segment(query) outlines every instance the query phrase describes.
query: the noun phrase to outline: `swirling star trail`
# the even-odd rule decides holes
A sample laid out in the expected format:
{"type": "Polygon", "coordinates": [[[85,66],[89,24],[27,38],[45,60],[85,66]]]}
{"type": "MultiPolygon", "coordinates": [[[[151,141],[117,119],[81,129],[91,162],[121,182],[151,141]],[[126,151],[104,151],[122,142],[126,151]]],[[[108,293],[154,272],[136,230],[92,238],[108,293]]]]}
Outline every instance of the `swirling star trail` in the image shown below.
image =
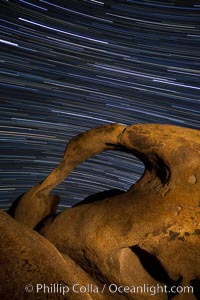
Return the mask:
{"type": "MultiPolygon", "coordinates": [[[[96,0],[68,1],[25,0],[7,1],[0,1],[1,27],[0,47],[1,75],[0,83],[1,87],[0,102],[1,106],[0,137],[1,141],[0,164],[0,205],[2,209],[7,209],[13,201],[30,187],[39,183],[61,160],[67,141],[74,136],[88,129],[104,124],[116,122],[129,125],[139,123],[163,123],[200,129],[199,119],[200,33],[200,1],[155,1],[147,0],[135,1],[131,0],[111,1],[96,0]]],[[[114,151],[98,155],[79,166],[67,179],[55,189],[55,193],[61,196],[60,210],[76,203],[93,193],[115,188],[126,190],[140,177],[143,171],[143,165],[136,159],[129,155],[114,151]]]]}

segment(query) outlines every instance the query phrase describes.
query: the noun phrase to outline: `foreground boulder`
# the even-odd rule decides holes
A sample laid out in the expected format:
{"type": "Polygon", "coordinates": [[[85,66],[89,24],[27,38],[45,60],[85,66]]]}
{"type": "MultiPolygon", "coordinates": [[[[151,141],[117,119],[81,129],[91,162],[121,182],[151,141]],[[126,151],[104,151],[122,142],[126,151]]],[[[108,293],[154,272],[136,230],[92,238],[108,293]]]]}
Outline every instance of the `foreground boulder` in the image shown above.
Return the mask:
{"type": "MultiPolygon", "coordinates": [[[[87,282],[85,276],[98,285],[105,288],[102,293],[93,293],[89,291],[88,296],[92,299],[114,297],[114,299],[153,299],[170,299],[198,299],[200,282],[200,132],[196,130],[166,125],[145,124],[126,127],[118,124],[112,124],[93,129],[74,138],[69,142],[62,161],[41,184],[29,190],[19,201],[14,212],[14,217],[18,222],[30,227],[29,233],[35,228],[39,228],[40,234],[44,236],[42,240],[51,242],[54,246],[55,251],[62,253],[66,259],[76,263],[82,272],[75,277],[78,283],[82,281],[87,282]],[[53,219],[49,217],[56,209],[58,198],[50,194],[53,188],[63,180],[77,165],[91,156],[108,149],[130,152],[141,160],[145,166],[145,172],[141,179],[126,192],[113,196],[83,204],[64,211],[53,219]],[[135,291],[134,287],[143,287],[135,291]]],[[[67,270],[69,278],[65,281],[67,285],[72,271],[67,270]]],[[[87,299],[87,295],[83,294],[81,299],[87,299]]]]}
{"type": "Polygon", "coordinates": [[[1,280],[0,299],[34,299],[59,299],[80,300],[84,299],[89,300],[93,299],[90,295],[91,292],[95,293],[95,299],[99,300],[108,299],[116,299],[105,291],[105,295],[103,296],[95,291],[102,289],[102,285],[95,280],[75,262],[67,256],[61,253],[48,241],[36,232],[24,225],[17,222],[4,212],[0,210],[0,267],[0,278],[1,280]]]}

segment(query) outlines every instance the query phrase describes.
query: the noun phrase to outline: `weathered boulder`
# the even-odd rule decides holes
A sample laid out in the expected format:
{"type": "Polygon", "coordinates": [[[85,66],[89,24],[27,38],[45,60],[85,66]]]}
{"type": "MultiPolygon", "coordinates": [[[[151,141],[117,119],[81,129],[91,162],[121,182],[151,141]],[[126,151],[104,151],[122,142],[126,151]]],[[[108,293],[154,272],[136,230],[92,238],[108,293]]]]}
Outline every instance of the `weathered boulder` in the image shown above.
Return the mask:
{"type": "MultiPolygon", "coordinates": [[[[15,219],[33,228],[52,211],[52,202],[48,200],[51,190],[58,184],[81,162],[95,154],[110,149],[129,152],[138,157],[145,164],[145,171],[141,179],[126,192],[112,197],[107,197],[103,200],[80,205],[64,211],[49,222],[40,231],[58,250],[77,263],[91,277],[107,287],[132,287],[132,291],[123,291],[119,290],[114,293],[108,291],[108,295],[128,299],[152,299],[153,286],[157,288],[153,299],[167,299],[174,296],[178,299],[197,299],[199,291],[200,275],[200,131],[167,125],[145,124],[126,127],[118,124],[112,124],[93,129],[76,137],[69,142],[63,159],[59,165],[43,182],[26,193],[19,202],[15,212],[15,219]],[[192,285],[194,288],[194,293],[183,292],[184,287],[192,285]],[[146,287],[137,292],[133,292],[133,286],[145,286],[146,287]],[[174,293],[162,292],[165,288],[169,291],[173,287],[174,293]],[[44,204],[42,199],[46,199],[45,204],[45,209],[41,210],[44,204]]],[[[95,295],[90,295],[93,299],[97,299],[95,295]]],[[[108,299],[105,293],[103,299],[108,299]]]]}
{"type": "Polygon", "coordinates": [[[14,299],[18,300],[28,299],[32,300],[39,299],[49,299],[90,300],[94,298],[89,294],[95,294],[95,299],[99,300],[108,299],[116,299],[105,291],[105,296],[95,292],[95,288],[101,290],[103,285],[94,279],[75,262],[67,256],[60,253],[52,244],[39,234],[26,226],[16,221],[3,211],[0,211],[0,299],[14,299]],[[82,293],[80,292],[82,286],[88,289],[82,293]]]}

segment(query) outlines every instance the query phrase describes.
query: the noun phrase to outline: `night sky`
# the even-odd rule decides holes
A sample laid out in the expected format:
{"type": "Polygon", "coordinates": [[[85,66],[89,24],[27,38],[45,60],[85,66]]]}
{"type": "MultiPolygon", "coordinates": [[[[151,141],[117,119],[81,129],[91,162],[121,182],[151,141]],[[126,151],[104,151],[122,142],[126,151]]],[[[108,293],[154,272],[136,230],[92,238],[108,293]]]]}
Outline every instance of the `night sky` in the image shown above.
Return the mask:
{"type": "MultiPolygon", "coordinates": [[[[46,1],[42,0],[10,1],[0,1],[1,26],[0,49],[1,72],[0,77],[1,92],[0,97],[0,106],[1,110],[0,129],[0,208],[7,209],[13,201],[28,189],[42,181],[60,161],[67,143],[72,137],[93,127],[114,122],[129,125],[139,123],[156,123],[177,125],[196,129],[200,129],[200,84],[200,1],[134,1],[130,0],[112,1],[95,0],[69,1],[46,1]]],[[[60,210],[73,205],[87,196],[98,192],[115,188],[126,190],[142,175],[144,168],[142,163],[130,155],[119,152],[110,151],[96,156],[76,168],[66,180],[52,192],[61,196],[60,210]]]]}

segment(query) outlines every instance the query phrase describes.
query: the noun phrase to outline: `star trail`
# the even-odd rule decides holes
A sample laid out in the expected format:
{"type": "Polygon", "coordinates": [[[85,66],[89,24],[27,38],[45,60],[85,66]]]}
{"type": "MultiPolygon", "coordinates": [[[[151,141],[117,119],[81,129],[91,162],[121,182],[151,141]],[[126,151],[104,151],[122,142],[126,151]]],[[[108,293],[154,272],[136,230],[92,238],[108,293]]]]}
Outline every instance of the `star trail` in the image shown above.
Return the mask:
{"type": "MultiPolygon", "coordinates": [[[[1,90],[0,97],[1,116],[0,121],[0,207],[6,210],[15,199],[45,178],[61,159],[67,142],[74,136],[92,127],[115,122],[129,125],[139,123],[151,123],[170,124],[199,129],[200,93],[200,1],[156,1],[146,0],[136,1],[130,0],[112,1],[94,0],[70,1],[22,0],[11,1],[1,0],[0,5],[0,25],[1,29],[0,44],[0,86],[1,90]]],[[[112,151],[95,156],[81,165],[61,184],[53,192],[61,197],[60,210],[72,206],[89,195],[102,191],[116,188],[126,190],[141,177],[144,169],[142,163],[130,155],[119,152],[112,151]]]]}

